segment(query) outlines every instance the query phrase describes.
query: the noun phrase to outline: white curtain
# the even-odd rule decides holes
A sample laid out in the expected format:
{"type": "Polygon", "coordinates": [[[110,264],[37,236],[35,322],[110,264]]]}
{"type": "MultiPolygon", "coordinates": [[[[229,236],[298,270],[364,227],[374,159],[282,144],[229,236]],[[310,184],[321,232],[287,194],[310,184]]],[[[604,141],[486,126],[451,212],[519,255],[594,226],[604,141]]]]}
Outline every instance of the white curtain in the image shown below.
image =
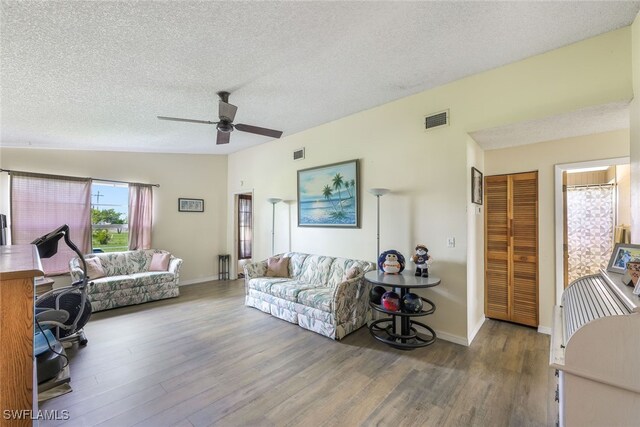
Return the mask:
{"type": "Polygon", "coordinates": [[[153,200],[152,185],[140,184],[129,184],[129,250],[150,249],[151,247],[152,216],[153,200]]]}
{"type": "Polygon", "coordinates": [[[601,186],[567,187],[567,223],[569,266],[569,283],[583,276],[597,273],[599,268],[606,268],[612,252],[613,246],[614,220],[614,185],[602,185],[601,186]]]}
{"type": "MultiPolygon", "coordinates": [[[[91,192],[91,180],[87,178],[76,178],[16,172],[11,172],[10,178],[11,216],[11,226],[12,244],[27,244],[65,224],[69,226],[69,237],[82,253],[91,253],[91,224],[90,220],[91,192]]],[[[60,239],[57,254],[50,258],[41,260],[46,275],[55,275],[69,272],[69,260],[77,255],[60,239]]]]}

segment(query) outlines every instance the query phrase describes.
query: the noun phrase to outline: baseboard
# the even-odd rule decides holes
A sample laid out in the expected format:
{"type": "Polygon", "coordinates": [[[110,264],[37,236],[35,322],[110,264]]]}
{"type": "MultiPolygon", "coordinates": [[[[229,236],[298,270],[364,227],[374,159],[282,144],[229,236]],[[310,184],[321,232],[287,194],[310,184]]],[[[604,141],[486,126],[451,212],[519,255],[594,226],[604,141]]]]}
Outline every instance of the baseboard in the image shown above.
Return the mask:
{"type": "Polygon", "coordinates": [[[483,325],[486,319],[483,315],[478,323],[469,335],[468,343],[467,345],[471,344],[475,338],[475,337],[483,325]]]}
{"type": "Polygon", "coordinates": [[[549,327],[543,326],[539,326],[538,328],[538,332],[541,333],[549,335],[551,335],[552,329],[549,327]]]}
{"type": "Polygon", "coordinates": [[[436,330],[436,334],[438,339],[440,339],[464,346],[468,346],[469,344],[466,338],[436,330]]]}
{"type": "Polygon", "coordinates": [[[203,277],[195,279],[180,281],[179,286],[185,286],[202,283],[212,281],[216,281],[218,280],[217,276],[209,276],[207,277],[203,277]]]}

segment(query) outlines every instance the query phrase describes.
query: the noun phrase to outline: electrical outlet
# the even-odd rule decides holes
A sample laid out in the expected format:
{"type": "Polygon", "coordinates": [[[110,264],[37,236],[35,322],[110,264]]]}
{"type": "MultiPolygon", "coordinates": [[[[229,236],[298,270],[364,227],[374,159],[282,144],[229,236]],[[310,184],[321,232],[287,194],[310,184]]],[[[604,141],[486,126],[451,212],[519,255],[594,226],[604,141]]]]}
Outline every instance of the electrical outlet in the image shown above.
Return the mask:
{"type": "Polygon", "coordinates": [[[453,237],[448,237],[447,240],[447,247],[452,248],[456,247],[455,246],[455,238],[453,237]]]}

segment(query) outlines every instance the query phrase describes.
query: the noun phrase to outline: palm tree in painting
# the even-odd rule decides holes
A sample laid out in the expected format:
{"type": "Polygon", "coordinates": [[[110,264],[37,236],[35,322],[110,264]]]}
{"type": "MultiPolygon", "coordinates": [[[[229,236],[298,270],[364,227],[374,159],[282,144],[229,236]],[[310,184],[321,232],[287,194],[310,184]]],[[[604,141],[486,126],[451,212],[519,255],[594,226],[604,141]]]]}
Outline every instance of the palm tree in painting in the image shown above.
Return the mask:
{"type": "Polygon", "coordinates": [[[350,181],[351,187],[353,191],[352,197],[353,196],[356,194],[355,191],[356,190],[355,185],[356,187],[355,179],[351,179],[350,181]]]}
{"type": "Polygon", "coordinates": [[[332,206],[336,212],[337,214],[337,210],[335,206],[335,205],[331,199],[331,197],[333,194],[332,189],[327,185],[324,186],[322,193],[325,198],[331,202],[332,206]]]}
{"type": "Polygon", "coordinates": [[[347,191],[349,195],[349,198],[352,198],[353,196],[350,189],[351,187],[350,183],[349,181],[345,181],[344,186],[347,191]]]}
{"type": "Polygon", "coordinates": [[[338,191],[339,201],[339,205],[342,211],[342,205],[341,188],[342,188],[344,184],[344,180],[341,174],[340,173],[336,173],[336,174],[333,178],[332,183],[333,181],[333,188],[338,191]]]}

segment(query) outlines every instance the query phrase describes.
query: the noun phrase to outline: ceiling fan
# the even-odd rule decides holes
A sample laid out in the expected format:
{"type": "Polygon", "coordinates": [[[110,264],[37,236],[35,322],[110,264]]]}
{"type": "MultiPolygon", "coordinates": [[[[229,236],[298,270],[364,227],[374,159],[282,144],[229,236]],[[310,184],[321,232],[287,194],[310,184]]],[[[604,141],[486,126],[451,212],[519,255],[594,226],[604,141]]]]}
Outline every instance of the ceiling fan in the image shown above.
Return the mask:
{"type": "Polygon", "coordinates": [[[276,138],[280,138],[283,132],[281,131],[244,124],[234,124],[233,121],[237,111],[237,107],[228,103],[229,93],[223,91],[217,93],[220,98],[219,103],[219,121],[217,122],[198,120],[180,118],[161,116],[157,116],[158,119],[165,120],[205,124],[212,124],[216,125],[217,131],[217,139],[216,144],[227,144],[230,140],[230,133],[236,129],[240,131],[276,138]]]}

